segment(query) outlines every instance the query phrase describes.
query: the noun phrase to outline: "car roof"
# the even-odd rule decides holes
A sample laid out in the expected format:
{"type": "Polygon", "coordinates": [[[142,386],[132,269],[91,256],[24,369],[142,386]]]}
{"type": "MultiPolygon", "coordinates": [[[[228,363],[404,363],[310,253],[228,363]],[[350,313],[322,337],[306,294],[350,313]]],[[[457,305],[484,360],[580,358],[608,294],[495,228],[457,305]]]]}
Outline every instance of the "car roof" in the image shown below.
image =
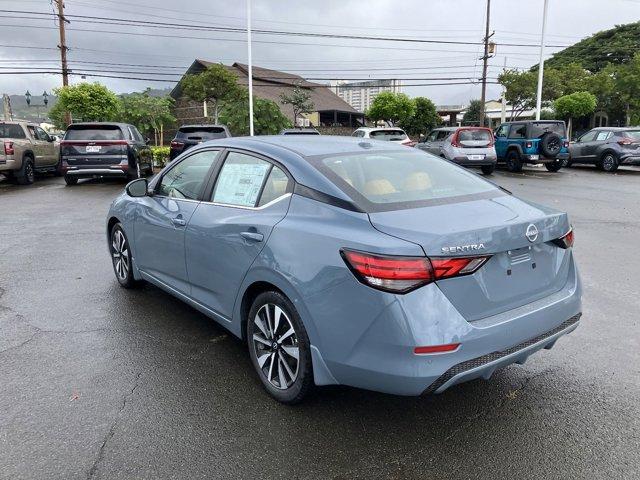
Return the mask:
{"type": "Polygon", "coordinates": [[[289,129],[283,129],[280,133],[281,135],[290,133],[299,134],[306,134],[319,135],[320,133],[319,131],[313,128],[291,128],[289,129]]]}
{"type": "Polygon", "coordinates": [[[119,122],[74,122],[67,127],[67,129],[72,127],[79,126],[116,126],[121,128],[133,126],[133,125],[125,123],[119,122]]]}
{"type": "Polygon", "coordinates": [[[357,131],[363,131],[368,132],[375,131],[396,130],[400,130],[404,131],[402,128],[398,127],[361,127],[356,130],[357,131]]]}
{"type": "Polygon", "coordinates": [[[178,130],[185,128],[218,128],[227,129],[229,128],[225,125],[219,124],[190,124],[186,125],[181,125],[178,130]]]}
{"type": "Polygon", "coordinates": [[[564,121],[562,120],[533,120],[527,119],[529,120],[517,120],[504,122],[503,124],[517,124],[536,123],[564,123],[564,121]]]}

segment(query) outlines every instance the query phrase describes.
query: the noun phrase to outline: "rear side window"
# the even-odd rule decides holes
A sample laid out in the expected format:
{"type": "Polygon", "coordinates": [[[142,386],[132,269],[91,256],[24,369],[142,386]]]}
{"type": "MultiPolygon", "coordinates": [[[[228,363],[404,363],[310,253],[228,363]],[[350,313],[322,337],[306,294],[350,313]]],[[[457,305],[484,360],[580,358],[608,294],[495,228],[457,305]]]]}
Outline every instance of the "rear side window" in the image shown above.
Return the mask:
{"type": "Polygon", "coordinates": [[[269,173],[272,165],[268,162],[252,156],[236,152],[230,152],[227,157],[223,166],[218,176],[211,200],[216,203],[235,206],[250,207],[255,207],[263,185],[265,178],[269,173]]]}
{"type": "Polygon", "coordinates": [[[395,204],[400,208],[407,208],[406,202],[422,202],[497,191],[496,187],[467,171],[444,160],[419,152],[395,152],[373,152],[325,157],[318,164],[320,170],[354,199],[353,190],[371,204],[395,204]]]}
{"type": "Polygon", "coordinates": [[[273,166],[264,186],[263,190],[258,206],[262,206],[284,195],[287,191],[289,180],[285,173],[277,166],[273,166]]]}
{"type": "Polygon", "coordinates": [[[534,122],[530,124],[530,134],[531,138],[538,138],[548,132],[554,133],[562,137],[566,135],[564,123],[538,122],[534,122]]]}
{"type": "Polygon", "coordinates": [[[114,140],[124,140],[124,136],[123,133],[119,127],[114,125],[106,125],[100,126],[96,125],[86,126],[70,126],[66,131],[64,139],[67,140],[83,140],[87,141],[114,140]]]}
{"type": "Polygon", "coordinates": [[[158,187],[158,194],[170,197],[184,199],[190,199],[194,200],[198,198],[205,182],[209,171],[219,152],[217,151],[204,151],[192,155],[179,162],[165,174],[163,176],[158,187]]]}
{"type": "Polygon", "coordinates": [[[386,130],[374,131],[370,132],[369,137],[378,140],[394,141],[392,140],[403,140],[407,138],[406,133],[402,130],[398,129],[394,130],[386,130]]]}
{"type": "Polygon", "coordinates": [[[24,139],[26,136],[21,126],[16,124],[0,124],[0,138],[24,139]]]}
{"type": "Polygon", "coordinates": [[[511,125],[511,127],[509,133],[509,138],[513,138],[515,139],[522,138],[526,138],[526,125],[521,124],[517,124],[515,125],[511,125]]]}
{"type": "Polygon", "coordinates": [[[224,128],[218,127],[183,127],[178,130],[176,137],[179,138],[200,141],[210,140],[214,139],[225,138],[228,136],[224,128]]]}

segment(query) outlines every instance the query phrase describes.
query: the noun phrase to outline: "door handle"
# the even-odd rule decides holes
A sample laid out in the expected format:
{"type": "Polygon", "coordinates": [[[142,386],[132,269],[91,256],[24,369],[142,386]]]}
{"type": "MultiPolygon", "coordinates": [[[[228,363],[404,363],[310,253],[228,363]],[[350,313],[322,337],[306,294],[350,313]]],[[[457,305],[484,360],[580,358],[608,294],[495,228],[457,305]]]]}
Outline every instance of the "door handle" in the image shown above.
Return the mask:
{"type": "Polygon", "coordinates": [[[183,218],[179,217],[176,217],[172,219],[172,223],[176,226],[185,226],[187,222],[183,218]]]}
{"type": "Polygon", "coordinates": [[[262,233],[247,231],[239,233],[244,239],[252,241],[259,242],[263,241],[264,237],[262,233]]]}

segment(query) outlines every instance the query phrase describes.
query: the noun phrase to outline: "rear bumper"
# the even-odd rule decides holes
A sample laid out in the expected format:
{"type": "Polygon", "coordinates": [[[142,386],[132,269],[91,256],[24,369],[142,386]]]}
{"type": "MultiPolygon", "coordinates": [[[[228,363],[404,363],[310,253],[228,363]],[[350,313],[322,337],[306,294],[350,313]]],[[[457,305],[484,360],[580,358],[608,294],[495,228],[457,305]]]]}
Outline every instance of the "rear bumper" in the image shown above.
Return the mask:
{"type": "Polygon", "coordinates": [[[78,169],[71,168],[63,170],[64,174],[71,177],[83,178],[98,177],[119,177],[123,178],[127,176],[127,170],[118,169],[114,168],[88,168],[78,169]]]}
{"type": "Polygon", "coordinates": [[[544,157],[543,155],[535,154],[522,154],[521,157],[522,160],[527,163],[552,163],[558,160],[564,160],[569,158],[569,152],[565,153],[559,153],[556,157],[552,158],[544,157]]]}
{"type": "MultiPolygon", "coordinates": [[[[551,295],[511,310],[470,322],[466,321],[447,298],[437,285],[431,284],[408,294],[400,296],[384,310],[358,339],[348,354],[339,359],[332,358],[331,352],[318,351],[323,355],[322,361],[337,383],[393,394],[416,396],[425,393],[440,393],[456,384],[477,378],[489,378],[497,369],[513,363],[523,363],[531,354],[554,345],[558,338],[573,331],[578,325],[581,312],[581,285],[575,265],[572,260],[570,274],[564,287],[551,295]],[[413,348],[417,346],[443,345],[460,342],[459,348],[453,352],[421,355],[414,354],[413,348]]],[[[345,323],[354,322],[354,318],[344,318],[345,323]]]]}
{"type": "Polygon", "coordinates": [[[636,154],[630,155],[623,156],[625,155],[619,157],[619,164],[628,165],[640,165],[640,153],[636,154]]]}
{"type": "Polygon", "coordinates": [[[0,160],[0,172],[12,171],[20,169],[22,166],[21,160],[16,159],[12,156],[4,156],[0,160]]]}
{"type": "Polygon", "coordinates": [[[472,160],[466,156],[464,157],[456,157],[453,159],[451,161],[459,165],[468,167],[479,166],[495,165],[498,159],[494,156],[487,156],[480,160],[472,160]]]}

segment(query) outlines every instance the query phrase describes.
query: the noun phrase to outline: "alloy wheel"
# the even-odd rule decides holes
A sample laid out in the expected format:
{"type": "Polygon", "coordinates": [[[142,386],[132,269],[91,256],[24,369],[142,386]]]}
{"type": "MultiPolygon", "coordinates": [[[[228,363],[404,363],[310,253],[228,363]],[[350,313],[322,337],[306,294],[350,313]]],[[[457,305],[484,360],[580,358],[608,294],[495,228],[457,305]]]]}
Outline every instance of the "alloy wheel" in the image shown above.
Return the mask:
{"type": "Polygon", "coordinates": [[[121,229],[116,229],[113,235],[112,242],[112,253],[114,269],[117,276],[121,281],[125,282],[128,277],[130,266],[130,261],[129,250],[126,239],[121,229]]]}
{"type": "Polygon", "coordinates": [[[614,165],[614,160],[613,155],[609,154],[607,154],[603,159],[602,161],[603,169],[607,171],[611,170],[614,165]]]}
{"type": "Polygon", "coordinates": [[[25,166],[25,175],[29,183],[33,183],[35,179],[35,176],[33,167],[31,163],[27,162],[25,166]]]}
{"type": "Polygon", "coordinates": [[[279,389],[284,390],[292,386],[297,379],[299,366],[299,354],[298,339],[291,320],[284,310],[275,304],[267,303],[258,310],[253,321],[256,328],[253,335],[252,344],[259,368],[272,386],[279,389]]]}

